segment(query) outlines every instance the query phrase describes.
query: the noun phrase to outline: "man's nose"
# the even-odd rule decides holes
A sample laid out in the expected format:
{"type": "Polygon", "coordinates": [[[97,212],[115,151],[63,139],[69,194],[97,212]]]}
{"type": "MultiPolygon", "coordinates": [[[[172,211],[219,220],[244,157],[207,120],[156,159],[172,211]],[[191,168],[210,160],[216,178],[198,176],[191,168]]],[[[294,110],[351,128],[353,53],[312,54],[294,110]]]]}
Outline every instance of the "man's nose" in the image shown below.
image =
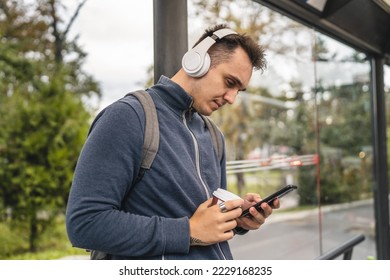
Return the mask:
{"type": "Polygon", "coordinates": [[[238,90],[234,89],[230,89],[225,93],[224,98],[224,99],[227,103],[232,104],[233,104],[235,100],[237,95],[238,95],[238,90]]]}

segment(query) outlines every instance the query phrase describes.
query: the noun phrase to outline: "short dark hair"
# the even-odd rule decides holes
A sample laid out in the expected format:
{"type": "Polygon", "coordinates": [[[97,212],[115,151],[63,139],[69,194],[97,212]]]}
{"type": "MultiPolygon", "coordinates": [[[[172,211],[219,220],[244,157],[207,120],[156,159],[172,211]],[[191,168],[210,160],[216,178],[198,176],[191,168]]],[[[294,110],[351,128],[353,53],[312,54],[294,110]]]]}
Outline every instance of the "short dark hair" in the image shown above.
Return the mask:
{"type": "MultiPolygon", "coordinates": [[[[232,34],[224,37],[216,41],[216,43],[208,50],[211,60],[211,66],[227,61],[235,51],[237,47],[241,47],[247,54],[254,68],[254,69],[263,71],[266,67],[265,51],[263,47],[257,43],[249,36],[245,34],[232,34]]],[[[225,24],[220,24],[205,30],[204,34],[201,36],[194,46],[198,44],[204,39],[209,36],[212,36],[215,31],[225,28],[230,28],[225,24]]]]}

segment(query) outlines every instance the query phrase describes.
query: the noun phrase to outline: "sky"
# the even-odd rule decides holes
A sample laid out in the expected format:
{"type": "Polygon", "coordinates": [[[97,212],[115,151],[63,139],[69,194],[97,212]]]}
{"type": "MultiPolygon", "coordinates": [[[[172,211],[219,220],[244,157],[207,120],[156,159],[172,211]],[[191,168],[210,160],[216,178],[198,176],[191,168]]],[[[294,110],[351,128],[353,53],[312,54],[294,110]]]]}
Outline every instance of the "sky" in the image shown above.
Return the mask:
{"type": "MultiPolygon", "coordinates": [[[[147,68],[153,64],[153,0],[136,1],[132,0],[116,0],[112,1],[102,0],[88,0],[81,10],[71,29],[70,38],[79,35],[78,42],[88,54],[84,69],[88,73],[92,75],[100,83],[103,95],[98,107],[103,108],[120,98],[129,92],[143,87],[147,78],[147,68]]],[[[69,8],[64,13],[64,19],[69,19],[78,4],[82,0],[62,0],[63,4],[69,8]]]]}
{"type": "MultiPolygon", "coordinates": [[[[102,109],[131,91],[144,87],[147,77],[147,70],[153,63],[153,0],[116,0],[112,1],[102,0],[88,0],[81,10],[71,29],[70,38],[79,35],[78,42],[88,54],[84,68],[86,72],[90,74],[100,83],[102,91],[102,98],[98,104],[94,100],[90,103],[102,109]]],[[[278,86],[277,92],[280,92],[281,81],[275,84],[275,80],[278,76],[284,80],[290,80],[297,72],[294,66],[283,70],[278,66],[286,64],[274,58],[268,61],[268,69],[260,78],[252,77],[252,80],[260,80],[271,88],[278,86]]],[[[62,0],[63,4],[69,9],[64,12],[64,18],[69,20],[76,7],[83,0],[62,0]]],[[[190,46],[201,30],[194,31],[195,27],[200,30],[200,26],[194,26],[193,21],[189,27],[190,46]]],[[[385,83],[389,88],[390,69],[386,66],[385,75],[385,83]]]]}

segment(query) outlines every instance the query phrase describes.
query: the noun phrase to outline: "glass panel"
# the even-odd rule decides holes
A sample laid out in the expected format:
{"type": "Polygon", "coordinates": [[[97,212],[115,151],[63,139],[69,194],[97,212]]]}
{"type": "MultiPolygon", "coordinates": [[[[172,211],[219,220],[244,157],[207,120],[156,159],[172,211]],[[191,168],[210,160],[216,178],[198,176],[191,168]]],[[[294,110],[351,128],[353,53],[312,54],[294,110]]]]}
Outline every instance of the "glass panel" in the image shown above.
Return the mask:
{"type": "MultiPolygon", "coordinates": [[[[241,95],[236,105],[240,110],[240,119],[245,120],[246,130],[242,129],[241,139],[248,139],[245,160],[240,162],[246,167],[243,173],[234,173],[239,171],[237,160],[244,159],[237,156],[237,146],[241,142],[237,141],[230,143],[229,155],[235,155],[235,161],[228,163],[230,189],[238,190],[240,180],[245,183],[242,194],[254,191],[265,196],[287,184],[293,184],[298,185],[298,191],[281,198],[281,209],[275,211],[259,231],[251,231],[244,237],[238,237],[231,241],[234,258],[253,259],[313,259],[320,255],[320,228],[318,211],[317,186],[318,163],[316,133],[316,105],[313,92],[315,77],[315,65],[312,60],[312,53],[313,31],[286,18],[282,18],[286,25],[294,26],[296,32],[299,36],[293,39],[292,43],[287,43],[293,34],[286,33],[281,41],[285,46],[286,52],[276,52],[271,49],[267,50],[268,68],[263,75],[255,72],[252,78],[252,91],[241,95]],[[248,164],[252,164],[253,168],[247,168],[248,164]],[[248,250],[249,245],[256,250],[248,250]]],[[[222,122],[220,127],[226,127],[226,123],[222,122]]]]}
{"type": "MultiPolygon", "coordinates": [[[[251,18],[248,11],[256,10],[256,19],[265,22],[238,23],[241,29],[249,29],[255,24],[261,29],[259,41],[266,46],[268,67],[263,74],[254,71],[248,91],[240,94],[234,105],[225,107],[211,116],[225,134],[227,149],[228,190],[243,195],[249,192],[257,192],[264,197],[287,184],[297,184],[299,190],[281,198],[281,208],[275,211],[262,227],[243,236],[237,236],[230,242],[234,259],[314,259],[358,234],[365,234],[366,240],[354,248],[352,259],[366,259],[375,255],[374,219],[372,203],[372,157],[370,111],[370,65],[364,54],[358,52],[266,8],[252,3],[249,10],[244,1],[235,1],[234,14],[228,13],[229,17],[248,15],[240,18],[251,18]]],[[[190,14],[197,14],[188,25],[199,28],[202,12],[191,12],[195,7],[190,5],[190,14]]],[[[230,2],[220,0],[219,14],[215,17],[223,17],[230,2]]]]}
{"type": "Polygon", "coordinates": [[[315,60],[316,90],[315,88],[318,116],[317,121],[320,161],[320,199],[321,205],[320,214],[322,253],[338,246],[342,243],[359,234],[364,234],[366,238],[365,242],[355,248],[353,254],[353,259],[365,259],[375,256],[374,229],[374,219],[372,194],[373,178],[373,158],[371,137],[372,133],[370,111],[370,64],[364,55],[323,35],[316,34],[315,60]]]}

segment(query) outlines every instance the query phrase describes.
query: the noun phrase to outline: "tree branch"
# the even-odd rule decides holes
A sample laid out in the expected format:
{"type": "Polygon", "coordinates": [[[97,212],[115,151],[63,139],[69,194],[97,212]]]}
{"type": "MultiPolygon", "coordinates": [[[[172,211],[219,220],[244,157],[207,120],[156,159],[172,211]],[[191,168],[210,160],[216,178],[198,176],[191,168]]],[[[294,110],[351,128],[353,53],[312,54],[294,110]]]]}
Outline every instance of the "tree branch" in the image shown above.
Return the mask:
{"type": "Polygon", "coordinates": [[[79,3],[79,4],[75,12],[69,22],[66,29],[63,34],[63,38],[65,39],[70,29],[78,15],[81,9],[85,4],[88,1],[86,0],[82,1],[84,2],[79,3]]]}

